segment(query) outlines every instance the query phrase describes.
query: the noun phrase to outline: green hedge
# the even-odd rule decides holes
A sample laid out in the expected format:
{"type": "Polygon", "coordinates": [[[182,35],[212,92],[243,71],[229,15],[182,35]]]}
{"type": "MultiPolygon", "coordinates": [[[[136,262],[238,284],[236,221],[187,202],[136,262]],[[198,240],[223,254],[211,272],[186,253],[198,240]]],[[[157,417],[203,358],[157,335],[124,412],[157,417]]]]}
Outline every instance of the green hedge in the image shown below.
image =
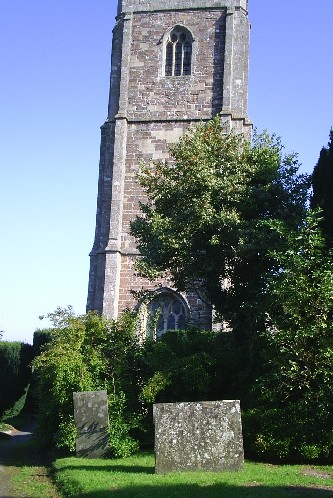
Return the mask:
{"type": "Polygon", "coordinates": [[[25,389],[30,382],[31,374],[30,364],[33,358],[33,348],[31,345],[19,342],[14,342],[0,341],[0,376],[1,380],[0,387],[0,418],[2,417],[4,412],[12,407],[17,400],[23,395],[25,389]]]}
{"type": "Polygon", "coordinates": [[[48,329],[38,329],[34,332],[33,337],[33,353],[34,357],[38,356],[41,352],[44,345],[51,341],[51,329],[46,328],[48,329]]]}

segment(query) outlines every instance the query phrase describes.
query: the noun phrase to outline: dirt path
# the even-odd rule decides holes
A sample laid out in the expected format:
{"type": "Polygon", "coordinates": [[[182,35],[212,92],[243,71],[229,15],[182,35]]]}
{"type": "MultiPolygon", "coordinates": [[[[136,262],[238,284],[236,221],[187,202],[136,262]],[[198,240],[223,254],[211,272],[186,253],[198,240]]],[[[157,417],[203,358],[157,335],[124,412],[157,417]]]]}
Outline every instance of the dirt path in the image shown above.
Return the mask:
{"type": "Polygon", "coordinates": [[[1,439],[0,440],[0,466],[7,462],[8,458],[13,457],[13,453],[16,448],[23,445],[33,437],[33,433],[34,427],[33,423],[30,423],[24,427],[24,430],[20,430],[14,429],[5,433],[8,435],[1,439]]]}
{"type": "Polygon", "coordinates": [[[0,498],[7,498],[15,496],[11,483],[11,479],[15,470],[7,463],[12,460],[14,449],[21,445],[33,437],[33,424],[31,423],[26,426],[24,431],[14,430],[1,434],[0,445],[0,498]]]}
{"type": "Polygon", "coordinates": [[[23,497],[44,498],[49,497],[58,498],[59,496],[47,477],[47,469],[45,466],[45,458],[36,451],[33,446],[26,444],[34,438],[34,422],[31,420],[26,423],[19,430],[13,429],[7,436],[3,434],[0,440],[0,498],[25,498],[23,497]],[[21,485],[12,480],[22,472],[24,467],[25,479],[21,479],[21,485]],[[29,480],[29,486],[24,485],[24,480],[29,480]],[[33,484],[36,483],[36,488],[33,484]]]}
{"type": "Polygon", "coordinates": [[[11,478],[11,473],[9,469],[1,465],[0,466],[0,497],[3,498],[8,498],[14,496],[12,488],[10,484],[11,478]]]}

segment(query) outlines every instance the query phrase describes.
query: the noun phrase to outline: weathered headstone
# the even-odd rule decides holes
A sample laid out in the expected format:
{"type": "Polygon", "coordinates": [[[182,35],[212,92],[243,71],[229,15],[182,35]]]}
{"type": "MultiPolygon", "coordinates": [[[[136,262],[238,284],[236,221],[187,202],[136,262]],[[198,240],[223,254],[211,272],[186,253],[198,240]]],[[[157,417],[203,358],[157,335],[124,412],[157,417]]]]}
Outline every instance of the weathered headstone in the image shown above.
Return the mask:
{"type": "Polygon", "coordinates": [[[182,403],[167,403],[155,404],[153,409],[155,428],[155,473],[165,473],[175,471],[186,471],[205,470],[210,471],[239,470],[243,468],[244,458],[240,407],[239,400],[229,400],[225,401],[196,402],[182,403]]]}
{"type": "Polygon", "coordinates": [[[74,417],[77,430],[76,449],[76,453],[77,457],[98,458],[105,456],[109,446],[109,425],[108,416],[107,391],[93,391],[91,392],[83,392],[73,393],[74,407],[74,417]]]}

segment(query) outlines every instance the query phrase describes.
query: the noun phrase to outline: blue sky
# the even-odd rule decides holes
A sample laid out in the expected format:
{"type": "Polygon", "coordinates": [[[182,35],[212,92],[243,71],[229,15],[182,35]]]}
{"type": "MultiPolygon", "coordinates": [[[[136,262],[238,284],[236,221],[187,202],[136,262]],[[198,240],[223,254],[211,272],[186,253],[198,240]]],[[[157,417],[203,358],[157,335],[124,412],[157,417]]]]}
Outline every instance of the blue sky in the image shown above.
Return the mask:
{"type": "MultiPolygon", "coordinates": [[[[89,265],[89,252],[93,243],[99,158],[100,127],[106,118],[108,94],[112,30],[116,13],[116,0],[0,0],[0,50],[1,66],[0,89],[0,220],[1,234],[0,257],[0,329],[5,331],[3,339],[31,341],[34,330],[49,325],[38,317],[60,306],[73,305],[77,313],[85,312],[89,265]]],[[[249,17],[252,24],[250,60],[249,115],[259,130],[267,129],[280,135],[287,151],[298,151],[303,171],[311,172],[317,160],[321,147],[327,144],[329,131],[333,123],[333,70],[331,62],[331,39],[333,12],[333,0],[318,0],[314,3],[296,0],[249,0],[249,17]]]]}

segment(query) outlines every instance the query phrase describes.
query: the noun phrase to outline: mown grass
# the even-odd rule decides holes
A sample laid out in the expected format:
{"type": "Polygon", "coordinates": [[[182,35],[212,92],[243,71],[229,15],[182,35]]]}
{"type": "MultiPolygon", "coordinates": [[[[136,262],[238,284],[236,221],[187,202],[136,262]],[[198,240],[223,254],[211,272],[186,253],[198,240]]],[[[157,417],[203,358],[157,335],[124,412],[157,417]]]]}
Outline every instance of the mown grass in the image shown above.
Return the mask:
{"type": "Polygon", "coordinates": [[[259,463],[247,462],[243,471],[236,472],[214,473],[206,472],[174,473],[163,475],[155,475],[154,470],[154,458],[152,454],[144,453],[129,458],[118,460],[105,460],[69,458],[58,459],[53,463],[54,473],[54,478],[59,488],[66,497],[102,498],[114,497],[119,498],[227,498],[271,498],[302,497],[306,498],[333,497],[333,471],[332,467],[279,466],[259,463]]]}
{"type": "Polygon", "coordinates": [[[48,475],[48,468],[44,466],[38,466],[34,464],[32,465],[28,465],[13,469],[11,481],[16,497],[23,498],[59,498],[60,496],[48,475]]]}

